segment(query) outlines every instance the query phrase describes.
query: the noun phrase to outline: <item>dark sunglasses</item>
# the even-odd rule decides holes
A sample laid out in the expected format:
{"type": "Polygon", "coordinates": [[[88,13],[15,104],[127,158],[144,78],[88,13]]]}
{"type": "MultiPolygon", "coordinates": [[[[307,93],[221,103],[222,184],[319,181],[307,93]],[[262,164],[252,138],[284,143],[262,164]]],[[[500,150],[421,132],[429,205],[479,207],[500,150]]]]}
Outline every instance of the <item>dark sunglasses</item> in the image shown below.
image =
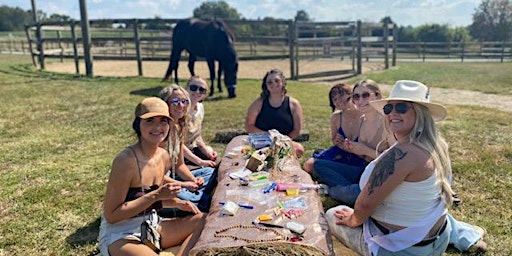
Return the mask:
{"type": "Polygon", "coordinates": [[[383,110],[384,114],[389,115],[393,110],[394,109],[400,114],[405,114],[408,110],[410,107],[405,103],[397,103],[395,104],[388,104],[384,105],[383,110]]]}
{"type": "Polygon", "coordinates": [[[208,91],[205,88],[194,84],[190,85],[189,86],[189,90],[192,92],[198,92],[202,94],[204,94],[208,91]]]}
{"type": "Polygon", "coordinates": [[[190,102],[189,101],[188,99],[173,98],[170,100],[170,104],[174,105],[172,106],[178,106],[180,103],[184,106],[188,106],[190,102]]]}
{"type": "Polygon", "coordinates": [[[278,83],[281,82],[281,79],[275,78],[277,79],[272,80],[270,79],[266,81],[266,84],[269,85],[274,83],[278,83]]]}
{"type": "Polygon", "coordinates": [[[369,98],[371,94],[376,94],[372,92],[365,92],[361,94],[353,94],[352,96],[353,100],[359,100],[361,98],[365,99],[369,98]]]}

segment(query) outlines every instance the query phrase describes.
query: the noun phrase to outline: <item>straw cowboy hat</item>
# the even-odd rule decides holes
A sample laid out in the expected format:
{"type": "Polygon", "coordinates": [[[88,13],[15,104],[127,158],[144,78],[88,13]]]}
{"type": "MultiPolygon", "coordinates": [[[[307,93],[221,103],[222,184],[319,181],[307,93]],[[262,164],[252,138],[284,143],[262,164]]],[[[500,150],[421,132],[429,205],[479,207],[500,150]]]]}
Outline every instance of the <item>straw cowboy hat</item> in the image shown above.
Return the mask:
{"type": "Polygon", "coordinates": [[[408,80],[400,80],[395,83],[392,89],[388,98],[380,100],[372,101],[371,100],[370,105],[375,109],[382,115],[384,115],[383,108],[388,102],[393,100],[413,102],[424,106],[428,109],[435,122],[436,121],[440,121],[446,118],[447,114],[447,110],[442,105],[430,102],[430,92],[428,87],[420,82],[408,80]]]}

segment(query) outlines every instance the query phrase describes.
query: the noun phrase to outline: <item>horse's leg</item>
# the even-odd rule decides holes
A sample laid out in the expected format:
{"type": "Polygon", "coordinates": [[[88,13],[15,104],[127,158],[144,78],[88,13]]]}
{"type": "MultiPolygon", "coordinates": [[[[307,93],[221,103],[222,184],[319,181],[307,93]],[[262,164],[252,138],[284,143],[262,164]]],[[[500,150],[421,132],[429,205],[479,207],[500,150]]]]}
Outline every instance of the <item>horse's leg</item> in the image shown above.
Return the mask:
{"type": "Polygon", "coordinates": [[[207,59],[207,62],[209,70],[211,83],[210,88],[210,96],[213,96],[214,92],[214,88],[215,74],[215,63],[213,59],[207,59]]]}
{"type": "Polygon", "coordinates": [[[222,62],[220,61],[218,61],[219,65],[218,64],[217,80],[217,84],[219,92],[223,92],[221,81],[221,78],[223,70],[222,62]]]}
{"type": "Polygon", "coordinates": [[[178,76],[177,72],[179,64],[179,60],[181,56],[181,54],[182,48],[173,46],[170,57],[169,65],[165,75],[162,81],[164,81],[168,79],[172,74],[173,70],[175,73],[175,83],[178,83],[178,76]]]}
{"type": "Polygon", "coordinates": [[[191,76],[195,76],[194,68],[196,59],[196,56],[191,54],[189,54],[188,67],[189,71],[191,75],[191,76]]]}

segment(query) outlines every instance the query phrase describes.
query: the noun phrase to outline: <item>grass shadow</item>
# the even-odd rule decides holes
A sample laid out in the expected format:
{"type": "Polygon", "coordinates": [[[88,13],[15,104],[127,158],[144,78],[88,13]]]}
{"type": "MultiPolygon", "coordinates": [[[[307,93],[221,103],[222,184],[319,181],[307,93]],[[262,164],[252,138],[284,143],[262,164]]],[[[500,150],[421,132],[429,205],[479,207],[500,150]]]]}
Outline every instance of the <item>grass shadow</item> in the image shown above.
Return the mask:
{"type": "MultiPolygon", "coordinates": [[[[77,248],[82,247],[88,245],[94,245],[97,241],[101,219],[102,218],[98,217],[92,222],[85,226],[78,229],[73,233],[66,238],[66,242],[73,248],[77,248]]],[[[97,252],[90,254],[96,256],[97,252]]]]}
{"type": "Polygon", "coordinates": [[[153,96],[158,97],[159,93],[164,87],[160,86],[156,86],[156,87],[140,89],[141,90],[135,90],[130,92],[130,95],[140,95],[148,97],[152,97],[153,96]]]}

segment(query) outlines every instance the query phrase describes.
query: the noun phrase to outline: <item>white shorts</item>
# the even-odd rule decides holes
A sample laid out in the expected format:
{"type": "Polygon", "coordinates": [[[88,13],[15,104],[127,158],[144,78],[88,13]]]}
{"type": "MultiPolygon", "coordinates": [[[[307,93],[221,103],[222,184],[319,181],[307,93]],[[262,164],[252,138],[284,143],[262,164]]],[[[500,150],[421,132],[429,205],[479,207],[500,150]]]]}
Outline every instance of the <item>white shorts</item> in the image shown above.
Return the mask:
{"type": "Polygon", "coordinates": [[[99,246],[100,252],[102,256],[109,256],[108,247],[113,243],[121,239],[125,239],[136,240],[140,241],[141,231],[141,225],[144,220],[144,216],[140,216],[121,221],[113,224],[107,222],[103,214],[102,213],[99,234],[99,246]]]}

